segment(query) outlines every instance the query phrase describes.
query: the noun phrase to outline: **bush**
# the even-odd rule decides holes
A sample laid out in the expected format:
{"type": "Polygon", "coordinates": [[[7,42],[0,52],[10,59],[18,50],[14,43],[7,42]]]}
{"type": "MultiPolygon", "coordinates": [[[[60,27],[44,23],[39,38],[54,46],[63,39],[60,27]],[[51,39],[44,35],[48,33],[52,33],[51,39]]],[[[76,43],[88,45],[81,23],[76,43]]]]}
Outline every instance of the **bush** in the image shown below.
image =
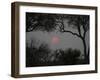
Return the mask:
{"type": "Polygon", "coordinates": [[[64,50],[64,52],[61,56],[60,58],[64,64],[70,65],[77,64],[78,64],[79,58],[81,53],[80,50],[74,49],[74,50],[70,48],[66,50],[64,50]]]}

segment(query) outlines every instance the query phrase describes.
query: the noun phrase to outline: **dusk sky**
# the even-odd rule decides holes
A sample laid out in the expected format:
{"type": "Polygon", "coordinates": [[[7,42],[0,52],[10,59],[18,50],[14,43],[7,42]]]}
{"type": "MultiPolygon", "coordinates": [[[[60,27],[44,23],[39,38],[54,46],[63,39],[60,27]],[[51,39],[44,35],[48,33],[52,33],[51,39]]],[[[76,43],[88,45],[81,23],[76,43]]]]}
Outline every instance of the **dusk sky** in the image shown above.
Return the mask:
{"type": "MultiPolygon", "coordinates": [[[[38,31],[34,31],[30,32],[27,32],[26,35],[26,41],[28,44],[32,44],[31,43],[32,38],[34,40],[35,38],[35,44],[33,44],[37,47],[43,43],[44,43],[48,44],[50,49],[52,50],[61,49],[68,49],[66,48],[78,49],[82,52],[80,53],[83,53],[83,44],[81,40],[81,39],[76,36],[71,35],[73,34],[67,33],[63,33],[55,31],[48,32],[38,31]]],[[[88,40],[88,34],[86,38],[87,40],[86,39],[88,45],[89,41],[88,43],[89,38],[88,40]]]]}

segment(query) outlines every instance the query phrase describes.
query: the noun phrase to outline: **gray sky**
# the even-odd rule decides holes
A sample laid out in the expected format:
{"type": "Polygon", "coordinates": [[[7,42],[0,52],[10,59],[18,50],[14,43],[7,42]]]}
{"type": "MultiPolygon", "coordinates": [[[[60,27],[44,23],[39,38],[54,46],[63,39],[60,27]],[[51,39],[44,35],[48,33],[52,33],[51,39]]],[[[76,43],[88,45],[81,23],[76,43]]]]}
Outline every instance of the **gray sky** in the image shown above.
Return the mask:
{"type": "MultiPolygon", "coordinates": [[[[33,44],[37,47],[43,43],[44,43],[48,44],[50,49],[52,50],[61,49],[68,49],[66,48],[78,49],[82,52],[80,53],[83,53],[83,44],[81,39],[76,36],[71,35],[73,34],[67,33],[66,32],[64,33],[59,32],[59,27],[56,27],[55,31],[48,32],[44,31],[46,32],[40,31],[39,30],[37,31],[26,32],[26,42],[29,44],[31,44],[31,40],[34,40],[35,38],[35,44],[33,44]],[[57,42],[58,40],[57,45],[56,43],[55,45],[53,40],[56,36],[57,40],[56,38],[57,42]]],[[[64,25],[66,26],[65,29],[66,31],[66,29],[75,33],[79,33],[77,31],[77,29],[73,29],[72,27],[68,27],[68,20],[64,20],[64,25]]],[[[89,32],[88,30],[86,37],[86,42],[88,46],[89,43],[89,32]]],[[[83,30],[81,26],[81,32],[83,35],[83,30]]]]}
{"type": "MultiPolygon", "coordinates": [[[[34,40],[35,38],[35,44],[33,44],[37,47],[43,43],[44,43],[48,44],[50,49],[52,50],[61,49],[68,49],[66,48],[79,49],[83,54],[83,44],[80,38],[76,37],[78,36],[73,36],[72,34],[68,33],[63,33],[55,31],[49,32],[37,31],[33,31],[31,32],[27,32],[26,35],[26,41],[28,44],[32,44],[31,43],[32,38],[34,40]],[[57,37],[58,42],[56,43],[58,44],[54,44],[52,41],[54,37],[57,37]]],[[[88,39],[87,42],[88,44],[88,39]]]]}

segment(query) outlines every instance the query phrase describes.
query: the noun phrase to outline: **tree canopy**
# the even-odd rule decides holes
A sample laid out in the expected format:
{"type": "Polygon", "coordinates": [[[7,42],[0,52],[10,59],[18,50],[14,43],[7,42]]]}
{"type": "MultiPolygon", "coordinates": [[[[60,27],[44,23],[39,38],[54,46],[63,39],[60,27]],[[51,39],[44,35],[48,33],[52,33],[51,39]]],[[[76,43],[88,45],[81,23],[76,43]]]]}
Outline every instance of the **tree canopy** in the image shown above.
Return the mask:
{"type": "Polygon", "coordinates": [[[50,14],[36,13],[26,13],[26,32],[29,32],[35,30],[49,31],[50,31],[55,29],[56,25],[55,27],[56,24],[55,22],[56,22],[55,14],[50,15],[50,14]]]}

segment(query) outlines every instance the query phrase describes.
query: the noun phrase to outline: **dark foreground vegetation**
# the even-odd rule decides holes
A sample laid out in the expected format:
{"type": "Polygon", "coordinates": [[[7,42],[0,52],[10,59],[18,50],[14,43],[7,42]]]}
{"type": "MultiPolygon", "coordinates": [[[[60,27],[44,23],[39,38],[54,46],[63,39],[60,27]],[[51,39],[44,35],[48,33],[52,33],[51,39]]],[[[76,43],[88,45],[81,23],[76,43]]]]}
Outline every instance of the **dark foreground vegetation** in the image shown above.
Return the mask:
{"type": "Polygon", "coordinates": [[[69,48],[65,50],[60,49],[54,50],[56,51],[51,51],[46,44],[42,44],[37,48],[33,47],[35,46],[27,47],[26,50],[26,67],[30,67],[41,66],[49,66],[64,65],[72,65],[85,64],[89,64],[89,61],[87,61],[84,59],[80,58],[81,53],[80,50],[74,49],[69,48]]]}

